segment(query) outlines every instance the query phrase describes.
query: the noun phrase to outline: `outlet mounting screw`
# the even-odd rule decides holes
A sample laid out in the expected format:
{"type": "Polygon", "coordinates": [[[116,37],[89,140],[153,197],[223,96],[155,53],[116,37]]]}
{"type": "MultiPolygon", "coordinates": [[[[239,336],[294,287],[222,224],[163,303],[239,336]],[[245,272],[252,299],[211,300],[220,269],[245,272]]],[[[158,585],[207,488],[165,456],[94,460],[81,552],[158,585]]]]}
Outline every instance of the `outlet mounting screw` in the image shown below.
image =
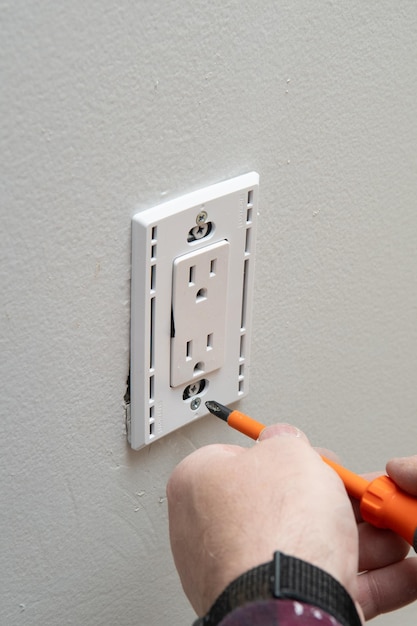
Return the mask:
{"type": "Polygon", "coordinates": [[[208,223],[200,222],[202,223],[198,226],[193,227],[190,232],[194,240],[200,239],[205,237],[210,231],[210,223],[208,223]]]}
{"type": "Polygon", "coordinates": [[[199,407],[201,403],[201,399],[199,398],[195,398],[191,401],[190,406],[190,408],[193,410],[197,410],[199,407]]]}
{"type": "Polygon", "coordinates": [[[200,388],[200,384],[196,383],[192,383],[188,388],[188,392],[190,396],[197,395],[195,394],[199,393],[200,388]]]}
{"type": "Polygon", "coordinates": [[[205,222],[208,216],[206,211],[204,209],[197,214],[196,220],[196,224],[199,226],[203,225],[205,222]]]}

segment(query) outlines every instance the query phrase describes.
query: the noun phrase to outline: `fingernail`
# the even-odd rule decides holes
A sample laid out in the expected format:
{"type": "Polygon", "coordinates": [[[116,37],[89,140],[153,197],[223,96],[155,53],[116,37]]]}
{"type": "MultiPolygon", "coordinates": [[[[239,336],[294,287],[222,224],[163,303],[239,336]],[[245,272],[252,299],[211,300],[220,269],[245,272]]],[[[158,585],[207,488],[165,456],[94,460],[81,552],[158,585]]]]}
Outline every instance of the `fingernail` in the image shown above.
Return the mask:
{"type": "Polygon", "coordinates": [[[302,431],[296,427],[289,424],[282,423],[284,424],[277,424],[270,426],[266,427],[261,433],[257,441],[259,441],[277,436],[287,436],[300,438],[303,437],[302,431]]]}

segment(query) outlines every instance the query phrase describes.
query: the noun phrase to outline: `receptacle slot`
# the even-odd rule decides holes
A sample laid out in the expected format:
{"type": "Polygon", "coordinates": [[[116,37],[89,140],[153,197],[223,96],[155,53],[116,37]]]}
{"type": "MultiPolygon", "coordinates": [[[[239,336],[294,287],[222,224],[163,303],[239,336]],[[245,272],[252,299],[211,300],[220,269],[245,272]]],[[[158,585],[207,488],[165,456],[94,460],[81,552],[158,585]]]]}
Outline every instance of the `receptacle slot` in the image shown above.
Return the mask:
{"type": "Polygon", "coordinates": [[[207,350],[209,350],[213,349],[213,333],[211,333],[207,335],[207,350]]]}
{"type": "Polygon", "coordinates": [[[191,360],[192,356],[192,340],[186,342],[186,358],[187,360],[191,360]]]}

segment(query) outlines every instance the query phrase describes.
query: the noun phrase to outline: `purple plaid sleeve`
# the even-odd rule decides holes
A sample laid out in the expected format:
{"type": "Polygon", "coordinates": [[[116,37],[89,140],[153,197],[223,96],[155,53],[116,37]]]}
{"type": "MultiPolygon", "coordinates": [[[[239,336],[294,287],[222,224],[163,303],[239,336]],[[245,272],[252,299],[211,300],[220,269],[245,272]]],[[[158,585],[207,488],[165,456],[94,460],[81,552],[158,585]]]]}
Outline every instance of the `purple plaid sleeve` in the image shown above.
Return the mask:
{"type": "Polygon", "coordinates": [[[219,624],[219,626],[340,626],[340,624],[335,618],[319,608],[293,600],[272,600],[254,602],[240,607],[227,615],[219,624]]]}

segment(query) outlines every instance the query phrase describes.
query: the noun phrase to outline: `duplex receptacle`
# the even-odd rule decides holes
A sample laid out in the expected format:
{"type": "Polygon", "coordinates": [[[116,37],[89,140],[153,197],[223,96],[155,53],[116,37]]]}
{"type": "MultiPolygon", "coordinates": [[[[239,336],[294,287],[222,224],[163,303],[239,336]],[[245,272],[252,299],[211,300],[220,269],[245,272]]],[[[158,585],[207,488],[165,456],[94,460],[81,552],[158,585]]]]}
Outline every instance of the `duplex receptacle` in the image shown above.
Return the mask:
{"type": "Polygon", "coordinates": [[[136,214],[132,221],[132,271],[130,413],[127,424],[128,436],[132,448],[137,449],[208,413],[204,404],[207,394],[227,404],[244,396],[248,390],[255,241],[259,176],[253,172],[181,197],[136,214]]]}
{"type": "Polygon", "coordinates": [[[221,367],[224,363],[229,261],[229,252],[230,244],[226,239],[203,247],[176,258],[173,263],[171,360],[170,383],[173,388],[200,378],[221,367]]]}

